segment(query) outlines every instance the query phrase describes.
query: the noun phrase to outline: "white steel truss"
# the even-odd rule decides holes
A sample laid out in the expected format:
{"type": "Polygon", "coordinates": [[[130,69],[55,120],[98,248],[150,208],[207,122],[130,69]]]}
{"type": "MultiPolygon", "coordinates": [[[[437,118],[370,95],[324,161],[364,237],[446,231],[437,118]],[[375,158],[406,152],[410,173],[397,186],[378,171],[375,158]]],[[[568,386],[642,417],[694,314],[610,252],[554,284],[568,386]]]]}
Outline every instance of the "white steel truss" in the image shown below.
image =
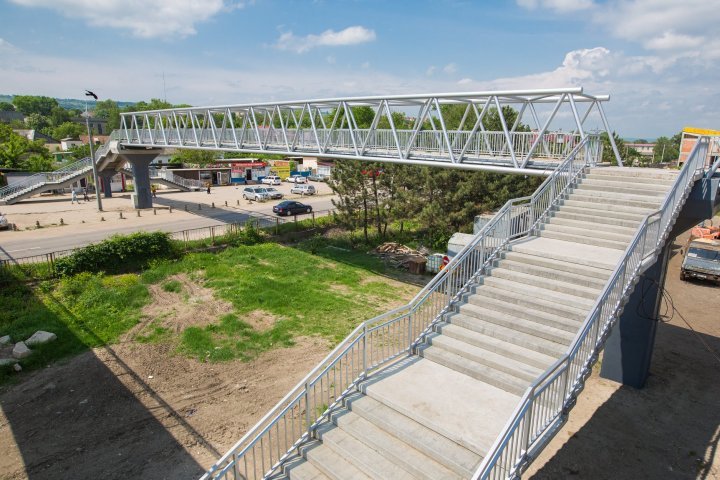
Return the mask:
{"type": "Polygon", "coordinates": [[[539,175],[547,175],[584,139],[589,153],[597,157],[601,153],[599,134],[588,134],[584,126],[591,113],[599,116],[620,166],[621,160],[602,106],[610,97],[606,95],[592,96],[579,88],[518,91],[501,91],[343,98],[171,109],[123,113],[121,119],[121,144],[141,147],[178,148],[315,156],[338,159],[353,159],[539,175]],[[443,112],[443,105],[464,105],[464,112],[456,128],[448,128],[448,114],[443,112]],[[358,107],[370,107],[374,118],[367,128],[358,128],[358,107]],[[564,117],[572,119],[573,129],[566,133],[552,128],[564,109],[564,117]],[[483,122],[491,111],[500,119],[501,131],[487,131],[483,122]],[[510,126],[504,106],[512,106],[518,113],[510,126]],[[411,127],[399,128],[393,115],[398,112],[411,127]],[[551,108],[544,118],[537,112],[540,105],[551,108]],[[525,116],[532,129],[520,128],[525,116]],[[581,115],[580,103],[585,108],[581,115]],[[416,111],[416,116],[405,116],[416,111]]]}

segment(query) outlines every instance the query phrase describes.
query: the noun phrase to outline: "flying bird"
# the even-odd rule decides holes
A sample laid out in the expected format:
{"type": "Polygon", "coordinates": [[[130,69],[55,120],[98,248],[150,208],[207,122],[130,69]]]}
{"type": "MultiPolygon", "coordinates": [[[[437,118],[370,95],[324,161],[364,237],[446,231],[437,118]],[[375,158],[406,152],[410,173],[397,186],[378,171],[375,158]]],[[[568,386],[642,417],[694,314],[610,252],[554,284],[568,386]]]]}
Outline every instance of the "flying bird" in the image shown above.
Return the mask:
{"type": "Polygon", "coordinates": [[[98,100],[98,96],[94,93],[92,91],[86,90],[85,96],[91,96],[96,100],[98,100]]]}

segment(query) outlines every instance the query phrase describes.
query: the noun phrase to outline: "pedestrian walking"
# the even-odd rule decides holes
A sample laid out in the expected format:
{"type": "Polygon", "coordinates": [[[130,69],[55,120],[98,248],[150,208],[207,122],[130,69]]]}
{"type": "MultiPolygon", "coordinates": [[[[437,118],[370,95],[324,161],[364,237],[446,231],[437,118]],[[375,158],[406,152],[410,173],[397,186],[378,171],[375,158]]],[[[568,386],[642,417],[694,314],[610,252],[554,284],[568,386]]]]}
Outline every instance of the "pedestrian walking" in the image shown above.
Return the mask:
{"type": "Polygon", "coordinates": [[[152,196],[153,198],[157,198],[157,185],[155,184],[151,184],[151,190],[152,196]]]}
{"type": "Polygon", "coordinates": [[[87,187],[84,187],[83,190],[84,201],[86,202],[90,201],[89,197],[88,196],[88,192],[87,187]]]}
{"type": "Polygon", "coordinates": [[[73,204],[76,202],[78,202],[79,203],[77,199],[77,195],[75,189],[72,189],[71,192],[71,204],[73,204]]]}
{"type": "Polygon", "coordinates": [[[209,182],[207,182],[207,194],[210,194],[211,192],[211,183],[209,182]]]}

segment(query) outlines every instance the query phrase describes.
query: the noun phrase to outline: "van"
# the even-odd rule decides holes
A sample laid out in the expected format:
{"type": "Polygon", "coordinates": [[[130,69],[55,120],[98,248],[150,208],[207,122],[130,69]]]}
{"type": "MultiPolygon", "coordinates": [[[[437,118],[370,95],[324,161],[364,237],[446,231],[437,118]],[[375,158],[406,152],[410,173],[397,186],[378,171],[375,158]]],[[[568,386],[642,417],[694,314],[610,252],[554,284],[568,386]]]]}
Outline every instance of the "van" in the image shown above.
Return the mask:
{"type": "Polygon", "coordinates": [[[290,190],[290,192],[302,195],[312,195],[316,193],[316,190],[314,186],[309,184],[295,184],[290,190]]]}
{"type": "Polygon", "coordinates": [[[262,179],[261,182],[262,184],[275,185],[279,185],[281,184],[281,180],[279,176],[270,175],[272,176],[267,176],[262,179]]]}

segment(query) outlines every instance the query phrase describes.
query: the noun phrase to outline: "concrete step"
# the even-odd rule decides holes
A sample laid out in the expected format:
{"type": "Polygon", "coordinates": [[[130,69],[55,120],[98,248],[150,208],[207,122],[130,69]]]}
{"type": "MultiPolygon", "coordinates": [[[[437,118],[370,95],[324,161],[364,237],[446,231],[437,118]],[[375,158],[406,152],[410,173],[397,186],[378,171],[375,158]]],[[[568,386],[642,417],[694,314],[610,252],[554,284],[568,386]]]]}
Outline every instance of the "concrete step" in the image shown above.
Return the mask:
{"type": "Polygon", "coordinates": [[[496,267],[489,269],[488,273],[491,277],[500,278],[531,286],[542,285],[542,288],[574,296],[593,300],[598,296],[601,291],[601,287],[590,287],[569,283],[561,278],[561,274],[551,271],[544,276],[539,276],[535,274],[523,272],[502,267],[496,267]]]}
{"type": "MultiPolygon", "coordinates": [[[[344,404],[354,413],[408,445],[465,478],[470,478],[481,461],[482,457],[435,431],[369,396],[358,393],[349,397],[344,404]]],[[[388,453],[394,456],[394,450],[387,449],[388,453]]],[[[401,465],[404,459],[397,459],[401,465]]]]}
{"type": "Polygon", "coordinates": [[[445,319],[448,323],[462,327],[473,331],[482,334],[538,352],[556,359],[563,355],[567,349],[567,345],[556,342],[537,336],[521,332],[474,316],[466,315],[462,313],[452,313],[447,315],[445,319]]]}
{"type": "Polygon", "coordinates": [[[555,302],[549,302],[557,307],[552,309],[544,300],[541,308],[537,308],[538,304],[531,299],[528,303],[535,303],[532,306],[518,302],[513,295],[503,295],[502,291],[498,292],[494,290],[491,295],[482,295],[477,298],[471,297],[464,303],[459,303],[455,309],[460,312],[463,307],[472,309],[477,308],[482,308],[505,315],[514,319],[516,318],[526,320],[570,332],[576,331],[579,323],[587,317],[584,310],[565,307],[555,302]],[[544,310],[552,310],[547,312],[544,310]]]}
{"type": "Polygon", "coordinates": [[[568,198],[561,201],[559,211],[569,211],[587,214],[611,216],[618,218],[628,219],[641,221],[647,215],[657,210],[657,208],[651,208],[635,207],[618,203],[614,204],[595,202],[583,201],[578,199],[568,198]]]}
{"type": "Polygon", "coordinates": [[[284,462],[283,471],[281,474],[269,477],[268,480],[328,480],[328,477],[322,473],[319,469],[302,457],[297,456],[294,458],[289,459],[284,462]]]}
{"type": "MultiPolygon", "coordinates": [[[[387,462],[401,470],[396,474],[391,475],[393,469],[386,466],[382,468],[383,478],[407,478],[408,473],[413,479],[433,480],[439,478],[455,479],[459,480],[463,477],[465,472],[459,474],[410,446],[393,435],[387,426],[378,426],[352,411],[344,410],[333,416],[333,420],[340,429],[355,438],[361,440],[363,444],[380,454],[384,460],[368,465],[368,471],[378,471],[380,466],[387,462]]],[[[371,460],[371,456],[367,455],[364,463],[371,460]]],[[[351,447],[352,442],[347,442],[345,448],[351,447]]],[[[355,456],[360,456],[356,452],[355,456]]]]}
{"type": "Polygon", "coordinates": [[[518,261],[506,258],[496,261],[497,266],[504,269],[518,272],[540,277],[553,279],[576,286],[586,287],[600,290],[605,286],[606,280],[578,273],[574,273],[545,266],[540,266],[533,263],[529,263],[521,260],[518,261]]]}
{"type": "Polygon", "coordinates": [[[607,220],[614,220],[609,217],[596,217],[586,216],[586,219],[574,219],[554,216],[549,218],[548,223],[558,225],[562,225],[587,231],[598,232],[600,231],[605,232],[632,236],[636,233],[639,223],[637,222],[628,222],[632,226],[626,226],[606,223],[607,220]]]}
{"type": "Polygon", "coordinates": [[[419,349],[419,353],[423,358],[427,359],[475,379],[518,396],[522,395],[528,387],[529,382],[466,358],[443,349],[431,346],[424,346],[419,349]]]}
{"type": "Polygon", "coordinates": [[[626,249],[629,242],[623,242],[612,240],[589,237],[547,230],[542,230],[539,234],[543,237],[567,241],[568,242],[579,243],[615,249],[623,251],[626,249]]]}
{"type": "Polygon", "coordinates": [[[440,322],[435,326],[435,330],[444,336],[457,339],[469,344],[477,346],[485,350],[496,353],[505,357],[510,357],[524,363],[538,368],[543,371],[549,367],[556,359],[551,356],[508,342],[465,328],[459,325],[452,324],[445,322],[440,322]]]}
{"type": "Polygon", "coordinates": [[[594,184],[589,181],[583,181],[573,190],[576,192],[601,192],[611,194],[626,195],[650,197],[652,200],[656,197],[662,198],[666,195],[667,191],[662,185],[660,188],[643,188],[643,184],[635,185],[637,184],[624,183],[619,186],[615,184],[599,184],[594,184]]]}
{"type": "Polygon", "coordinates": [[[436,333],[433,333],[427,337],[426,341],[428,345],[439,348],[507,374],[528,382],[531,382],[543,373],[543,369],[537,368],[515,359],[514,356],[503,356],[463,341],[458,339],[436,333]]]}
{"type": "Polygon", "coordinates": [[[572,207],[564,207],[552,214],[550,221],[563,219],[564,220],[569,220],[594,223],[598,225],[617,226],[637,230],[644,216],[640,215],[634,216],[637,218],[621,218],[628,216],[623,215],[619,215],[615,212],[598,210],[574,208],[572,207]]]}
{"type": "Polygon", "coordinates": [[[655,200],[646,197],[615,194],[610,193],[606,194],[602,192],[580,191],[575,190],[568,196],[568,200],[577,200],[589,203],[593,203],[617,206],[619,205],[649,209],[653,211],[658,209],[661,204],[661,199],[655,200]]]}
{"type": "Polygon", "coordinates": [[[589,174],[601,176],[609,176],[615,178],[636,178],[653,179],[663,181],[673,181],[677,178],[678,172],[666,170],[647,168],[619,167],[597,167],[589,170],[589,174]]]}
{"type": "MultiPolygon", "coordinates": [[[[329,422],[322,425],[315,431],[323,443],[323,448],[328,448],[332,450],[345,460],[351,463],[371,479],[380,480],[395,478],[405,480],[411,480],[415,477],[379,452],[346,431],[329,422]]],[[[335,419],[339,420],[337,415],[335,419]]]]}
{"type": "Polygon", "coordinates": [[[596,269],[607,270],[608,278],[614,270],[622,255],[618,250],[564,241],[536,236],[517,241],[510,246],[510,251],[516,252],[579,265],[592,267],[596,269]]]}
{"type": "Polygon", "coordinates": [[[555,223],[551,221],[551,222],[543,224],[541,227],[541,231],[548,231],[562,233],[566,233],[574,235],[602,239],[611,240],[619,242],[629,243],[636,232],[634,230],[630,233],[618,233],[605,230],[607,229],[599,228],[591,224],[586,226],[585,228],[581,227],[571,226],[555,223]]]}
{"type": "Polygon", "coordinates": [[[620,179],[613,177],[586,176],[580,180],[580,186],[594,187],[594,189],[611,188],[616,188],[629,190],[629,193],[638,192],[653,192],[666,193],[670,188],[672,182],[662,183],[657,183],[655,180],[638,182],[639,181],[628,181],[625,179],[620,179]]]}
{"type": "Polygon", "coordinates": [[[510,261],[523,263],[528,265],[532,265],[544,268],[548,268],[569,273],[593,278],[600,281],[604,284],[612,273],[605,269],[556,259],[543,256],[526,254],[518,251],[508,251],[504,253],[504,258],[510,261]]]}
{"type": "Polygon", "coordinates": [[[372,479],[359,468],[332,449],[320,443],[310,445],[301,449],[304,457],[318,470],[328,478],[336,480],[368,480],[372,479]]]}
{"type": "Polygon", "coordinates": [[[479,286],[475,289],[478,293],[484,285],[506,290],[516,293],[520,293],[526,297],[533,297],[533,301],[536,299],[553,301],[582,310],[591,308],[594,304],[595,300],[553,290],[536,285],[532,285],[494,276],[486,276],[479,279],[479,286]]]}
{"type": "Polygon", "coordinates": [[[611,182],[620,184],[644,185],[665,187],[668,189],[672,186],[675,181],[675,178],[662,179],[654,178],[647,178],[635,176],[630,176],[628,177],[616,175],[609,175],[597,173],[592,170],[582,178],[583,181],[588,180],[603,182],[611,182]]]}
{"type": "Polygon", "coordinates": [[[529,297],[521,290],[515,291],[500,287],[492,287],[487,285],[473,291],[471,295],[467,295],[464,299],[466,303],[506,313],[514,316],[518,314],[518,310],[521,309],[529,313],[534,311],[543,314],[553,315],[573,321],[583,321],[591,307],[584,305],[571,305],[548,298],[529,297]],[[511,310],[507,305],[514,306],[511,310]]]}
{"type": "Polygon", "coordinates": [[[565,321],[573,328],[559,328],[557,323],[550,325],[531,320],[526,319],[503,312],[488,308],[484,305],[480,306],[476,304],[464,304],[459,306],[458,313],[474,317],[511,329],[531,335],[546,339],[557,343],[568,344],[572,341],[580,325],[580,322],[565,321]]]}

